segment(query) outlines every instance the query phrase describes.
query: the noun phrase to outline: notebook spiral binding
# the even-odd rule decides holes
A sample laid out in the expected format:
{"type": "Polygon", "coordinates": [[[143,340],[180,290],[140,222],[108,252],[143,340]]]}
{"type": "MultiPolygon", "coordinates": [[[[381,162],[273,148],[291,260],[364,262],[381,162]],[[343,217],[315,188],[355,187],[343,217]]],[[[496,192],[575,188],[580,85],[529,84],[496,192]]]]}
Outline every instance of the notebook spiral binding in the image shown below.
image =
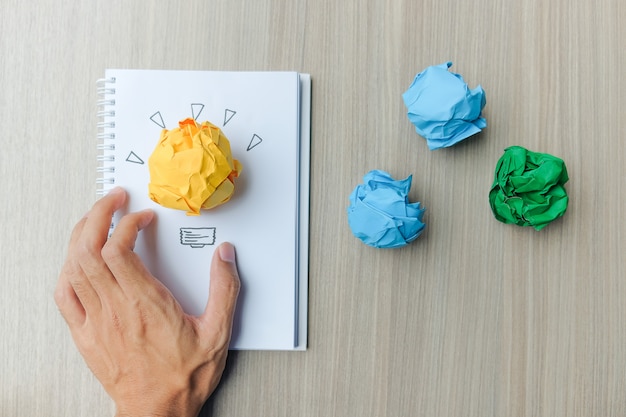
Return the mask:
{"type": "Polygon", "coordinates": [[[114,187],[115,181],[114,177],[115,169],[114,163],[115,159],[114,153],[115,147],[115,78],[98,79],[96,83],[97,93],[97,114],[98,119],[97,128],[97,168],[96,193],[99,197],[105,195],[110,189],[114,187]]]}

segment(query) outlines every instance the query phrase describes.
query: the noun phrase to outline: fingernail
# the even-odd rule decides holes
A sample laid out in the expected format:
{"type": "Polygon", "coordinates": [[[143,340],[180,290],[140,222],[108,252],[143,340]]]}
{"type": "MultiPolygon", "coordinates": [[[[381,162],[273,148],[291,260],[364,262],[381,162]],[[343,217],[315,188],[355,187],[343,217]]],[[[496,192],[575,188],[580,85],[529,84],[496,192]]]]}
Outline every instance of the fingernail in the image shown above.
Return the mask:
{"type": "Polygon", "coordinates": [[[145,228],[145,227],[151,223],[154,218],[155,214],[155,212],[154,211],[150,209],[146,209],[141,212],[143,217],[142,218],[141,222],[138,224],[138,228],[141,229],[145,228]]]}
{"type": "Polygon", "coordinates": [[[235,251],[234,246],[228,243],[223,243],[225,244],[220,245],[218,249],[220,258],[222,261],[230,263],[235,263],[235,251]]]}

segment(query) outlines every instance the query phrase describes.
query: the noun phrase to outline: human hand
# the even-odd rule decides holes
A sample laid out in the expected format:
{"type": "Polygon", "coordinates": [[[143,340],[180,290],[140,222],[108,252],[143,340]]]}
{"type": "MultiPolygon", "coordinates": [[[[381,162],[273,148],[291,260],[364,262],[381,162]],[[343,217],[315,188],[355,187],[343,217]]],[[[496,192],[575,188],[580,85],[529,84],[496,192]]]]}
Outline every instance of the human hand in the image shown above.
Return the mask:
{"type": "Polygon", "coordinates": [[[67,258],[60,275],[54,296],[61,313],[67,322],[76,345],[89,367],[115,402],[118,417],[159,416],[197,416],[203,404],[218,384],[224,369],[230,340],[233,316],[240,285],[235,260],[234,248],[229,244],[220,244],[213,258],[210,271],[210,296],[204,313],[198,317],[187,315],[170,293],[148,270],[133,250],[138,233],[152,221],[154,213],[148,210],[126,215],[118,223],[111,237],[107,239],[111,218],[114,212],[123,206],[127,193],[117,187],[97,202],[87,214],[74,228],[70,240],[67,258]]]}

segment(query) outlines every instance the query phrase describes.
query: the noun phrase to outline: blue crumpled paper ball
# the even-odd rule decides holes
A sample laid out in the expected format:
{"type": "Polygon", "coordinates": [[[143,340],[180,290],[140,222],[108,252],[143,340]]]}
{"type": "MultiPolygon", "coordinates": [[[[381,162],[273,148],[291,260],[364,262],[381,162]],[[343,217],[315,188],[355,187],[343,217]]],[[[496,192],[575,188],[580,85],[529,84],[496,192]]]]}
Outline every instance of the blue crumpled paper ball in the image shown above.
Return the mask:
{"type": "Polygon", "coordinates": [[[412,175],[403,180],[394,180],[386,171],[374,170],[366,174],[363,179],[364,183],[357,186],[349,197],[350,204],[347,210],[348,222],[354,236],[362,240],[365,244],[379,248],[394,248],[404,246],[416,239],[426,227],[422,220],[425,209],[421,207],[419,202],[409,204],[408,195],[412,180],[412,175]]]}
{"type": "Polygon", "coordinates": [[[435,66],[430,66],[418,74],[409,88],[403,95],[403,99],[408,111],[408,118],[415,126],[417,133],[425,138],[430,150],[451,146],[479,132],[487,126],[486,119],[480,115],[486,103],[485,94],[480,85],[471,91],[460,75],[447,70],[452,66],[452,61],[435,66]]]}

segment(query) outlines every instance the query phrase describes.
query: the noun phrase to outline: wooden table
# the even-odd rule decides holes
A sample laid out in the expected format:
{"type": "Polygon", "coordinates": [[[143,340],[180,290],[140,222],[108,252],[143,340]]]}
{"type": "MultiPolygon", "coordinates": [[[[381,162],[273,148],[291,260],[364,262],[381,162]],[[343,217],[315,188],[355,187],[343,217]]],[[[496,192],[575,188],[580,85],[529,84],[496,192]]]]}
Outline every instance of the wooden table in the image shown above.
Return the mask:
{"type": "Polygon", "coordinates": [[[456,0],[332,1],[229,0],[176,2],[80,1],[0,1],[0,114],[1,232],[0,245],[0,416],[111,416],[114,407],[79,355],[51,298],[71,228],[95,200],[96,81],[107,67],[232,70],[293,70],[310,73],[313,79],[309,331],[309,348],[306,353],[236,352],[231,355],[221,386],[204,408],[203,416],[626,416],[626,247],[625,196],[626,2],[618,0],[518,0],[461,2],[456,0]],[[564,158],[571,178],[566,186],[571,201],[566,215],[541,231],[502,224],[492,217],[487,198],[495,165],[505,148],[514,144],[564,158]],[[418,71],[449,60],[472,88],[480,83],[486,91],[488,127],[482,133],[452,148],[431,152],[409,123],[401,96],[418,71]],[[375,250],[351,236],[345,210],[349,193],[370,169],[384,169],[398,178],[414,175],[410,198],[426,205],[426,231],[416,242],[399,250],[375,250]]]}

